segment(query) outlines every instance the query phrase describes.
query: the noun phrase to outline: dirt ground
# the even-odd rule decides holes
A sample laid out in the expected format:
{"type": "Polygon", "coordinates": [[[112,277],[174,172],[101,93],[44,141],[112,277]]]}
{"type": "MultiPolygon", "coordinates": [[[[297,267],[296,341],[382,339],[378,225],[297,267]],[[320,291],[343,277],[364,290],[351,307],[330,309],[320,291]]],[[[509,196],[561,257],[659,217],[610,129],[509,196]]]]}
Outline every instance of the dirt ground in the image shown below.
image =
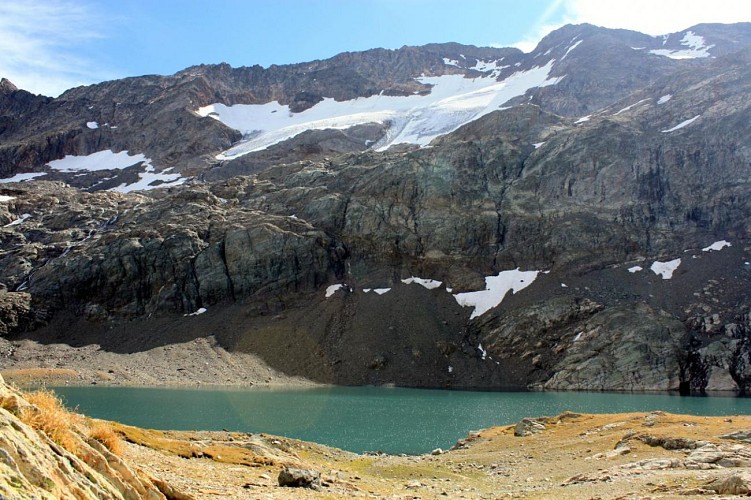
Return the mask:
{"type": "Polygon", "coordinates": [[[181,492],[196,498],[466,498],[470,499],[527,498],[585,499],[592,498],[715,498],[719,492],[745,494],[751,486],[751,446],[740,440],[719,437],[727,434],[751,429],[751,417],[691,417],[656,412],[648,414],[578,415],[568,414],[539,420],[545,429],[525,437],[515,436],[515,426],[491,428],[469,436],[455,449],[417,456],[359,455],[310,443],[261,434],[147,431],[123,426],[117,428],[128,441],[125,458],[153,476],[168,482],[181,492]],[[320,472],[323,486],[318,490],[277,486],[277,476],[286,465],[320,472]]]}

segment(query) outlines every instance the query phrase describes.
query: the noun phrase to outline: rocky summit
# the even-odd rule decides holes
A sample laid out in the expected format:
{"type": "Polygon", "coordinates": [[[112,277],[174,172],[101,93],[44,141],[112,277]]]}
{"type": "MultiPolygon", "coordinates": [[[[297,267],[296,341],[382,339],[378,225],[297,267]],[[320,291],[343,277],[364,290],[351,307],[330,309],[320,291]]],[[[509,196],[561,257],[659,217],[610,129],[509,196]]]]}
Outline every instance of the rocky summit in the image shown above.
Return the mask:
{"type": "Polygon", "coordinates": [[[587,25],[566,26],[545,37],[533,52],[446,44],[341,54],[327,60],[284,66],[232,68],[227,65],[199,65],[170,76],[144,76],[71,89],[55,99],[30,94],[3,79],[0,88],[0,368],[16,368],[27,362],[29,346],[67,346],[97,355],[138,353],[210,337],[227,356],[253,354],[276,373],[327,383],[467,388],[710,392],[751,390],[751,73],[751,24],[704,25],[660,37],[587,25]]]}

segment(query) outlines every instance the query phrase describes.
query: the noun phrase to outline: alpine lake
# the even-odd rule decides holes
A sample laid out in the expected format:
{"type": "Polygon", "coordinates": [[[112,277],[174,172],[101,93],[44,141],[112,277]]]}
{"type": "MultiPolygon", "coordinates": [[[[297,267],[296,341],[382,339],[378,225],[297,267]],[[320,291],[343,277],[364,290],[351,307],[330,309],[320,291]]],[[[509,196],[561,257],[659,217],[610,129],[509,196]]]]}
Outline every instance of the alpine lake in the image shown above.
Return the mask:
{"type": "Polygon", "coordinates": [[[582,413],[618,413],[660,411],[703,416],[751,414],[751,398],[725,396],[689,397],[667,394],[568,392],[483,392],[374,387],[259,388],[240,389],[222,388],[189,389],[85,386],[52,387],[69,408],[91,417],[112,420],[138,427],[167,430],[223,430],[272,434],[319,443],[359,453],[378,451],[393,454],[421,454],[437,448],[447,449],[470,432],[493,426],[512,424],[524,417],[551,416],[567,411],[582,413]]]}

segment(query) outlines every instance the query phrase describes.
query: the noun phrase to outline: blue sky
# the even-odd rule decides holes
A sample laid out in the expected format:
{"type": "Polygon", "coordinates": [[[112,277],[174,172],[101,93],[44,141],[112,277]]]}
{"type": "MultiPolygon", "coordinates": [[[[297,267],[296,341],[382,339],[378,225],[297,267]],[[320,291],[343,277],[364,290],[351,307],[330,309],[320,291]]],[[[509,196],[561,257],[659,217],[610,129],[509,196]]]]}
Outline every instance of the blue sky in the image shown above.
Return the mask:
{"type": "Polygon", "coordinates": [[[751,21],[751,3],[747,0],[725,0],[711,4],[703,0],[397,0],[4,0],[0,5],[0,77],[6,77],[20,87],[39,94],[56,95],[73,86],[117,78],[147,74],[171,74],[194,64],[226,62],[234,66],[282,64],[330,57],[338,53],[378,47],[388,48],[451,41],[475,45],[516,46],[528,51],[548,32],[567,23],[588,22],[603,26],[633,29],[655,35],[677,31],[701,22],[726,22],[751,21]]]}

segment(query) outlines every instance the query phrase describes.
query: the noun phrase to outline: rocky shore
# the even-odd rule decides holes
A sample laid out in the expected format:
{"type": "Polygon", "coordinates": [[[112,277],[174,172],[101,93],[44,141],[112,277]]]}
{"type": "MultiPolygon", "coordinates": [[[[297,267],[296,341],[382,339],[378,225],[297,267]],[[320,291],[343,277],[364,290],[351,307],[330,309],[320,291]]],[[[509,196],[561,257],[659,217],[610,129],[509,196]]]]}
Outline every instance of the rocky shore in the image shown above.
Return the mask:
{"type": "Polygon", "coordinates": [[[71,385],[189,386],[234,386],[281,385],[288,386],[317,385],[305,378],[289,376],[269,366],[256,355],[227,351],[210,336],[195,339],[131,353],[108,352],[95,344],[74,347],[64,343],[43,344],[30,339],[11,342],[0,336],[0,375],[10,382],[20,386],[71,385]]]}

